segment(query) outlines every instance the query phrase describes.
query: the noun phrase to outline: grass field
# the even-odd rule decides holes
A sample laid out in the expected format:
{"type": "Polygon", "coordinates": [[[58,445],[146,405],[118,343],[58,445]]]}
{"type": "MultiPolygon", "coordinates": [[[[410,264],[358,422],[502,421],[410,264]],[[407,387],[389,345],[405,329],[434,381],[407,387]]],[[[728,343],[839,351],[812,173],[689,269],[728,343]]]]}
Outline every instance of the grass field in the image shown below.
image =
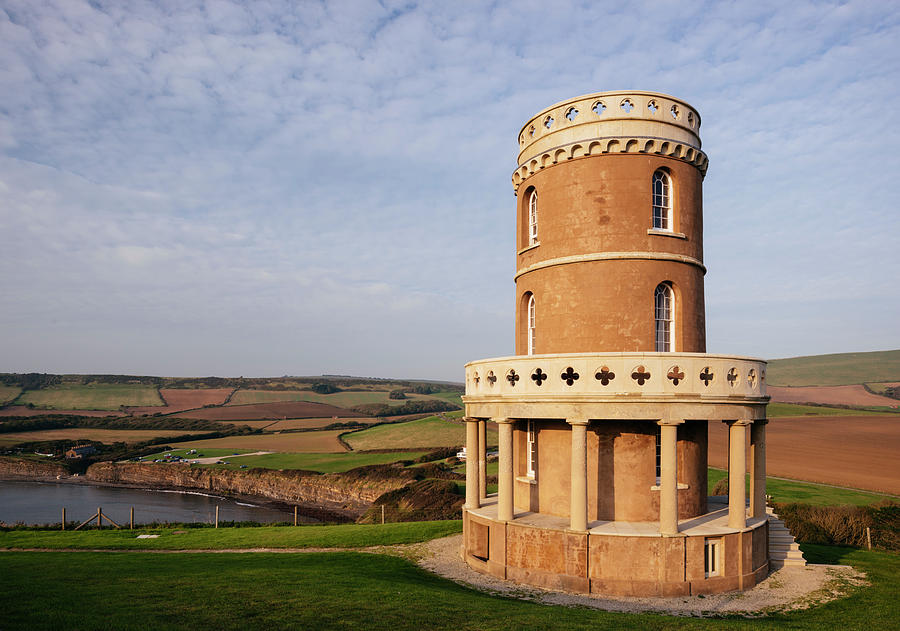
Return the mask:
{"type": "MultiPolygon", "coordinates": [[[[338,407],[347,408],[366,403],[383,403],[391,405],[399,405],[406,401],[389,399],[389,391],[346,391],[329,394],[320,394],[310,391],[277,391],[255,390],[238,390],[232,397],[228,405],[237,405],[286,401],[305,401],[328,404],[338,407]]],[[[409,394],[407,399],[426,399],[431,397],[420,395],[409,394]]]]}
{"type": "Polygon", "coordinates": [[[783,417],[818,416],[883,416],[884,412],[880,411],[860,410],[849,410],[845,408],[836,408],[821,406],[812,406],[788,403],[773,402],[767,405],[766,411],[768,418],[783,417]]]}
{"type": "Polygon", "coordinates": [[[338,418],[328,417],[326,418],[290,419],[277,421],[267,428],[267,431],[278,431],[290,429],[311,429],[323,427],[336,423],[349,423],[370,424],[379,422],[379,419],[370,417],[340,417],[338,418]]]}
{"type": "Polygon", "coordinates": [[[314,453],[275,453],[263,455],[242,457],[231,460],[229,465],[194,465],[198,466],[208,466],[217,468],[238,469],[242,465],[273,469],[301,469],[325,473],[340,472],[362,466],[392,463],[401,460],[413,460],[427,452],[421,451],[408,451],[410,452],[370,453],[347,452],[340,454],[314,453]]]}
{"type": "MultiPolygon", "coordinates": [[[[450,447],[466,445],[466,429],[464,423],[457,421],[448,421],[435,416],[418,420],[401,423],[381,425],[345,435],[344,440],[355,450],[406,448],[450,447]]],[[[493,445],[497,445],[497,431],[489,425],[487,441],[493,445]]],[[[458,420],[460,413],[449,413],[458,420]]]]}
{"type": "Polygon", "coordinates": [[[188,454],[189,449],[172,449],[159,452],[151,455],[145,456],[142,460],[146,461],[160,458],[167,454],[189,458],[217,457],[228,456],[243,453],[252,453],[252,450],[240,449],[209,448],[200,450],[195,454],[188,454]]]}
{"type": "Polygon", "coordinates": [[[8,433],[0,434],[0,446],[28,442],[59,440],[89,440],[102,442],[108,444],[118,442],[135,443],[158,437],[181,436],[206,433],[203,431],[193,431],[177,429],[142,430],[117,430],[86,428],[67,428],[37,431],[8,433]]]}
{"type": "MultiPolygon", "coordinates": [[[[767,494],[772,496],[775,502],[782,503],[789,503],[793,502],[817,505],[868,505],[892,498],[887,495],[851,489],[840,488],[813,483],[768,477],[766,481],[767,494]]],[[[708,473],[708,492],[711,493],[717,482],[727,476],[727,472],[721,469],[709,468],[708,473]]],[[[749,494],[749,474],[744,480],[749,494]]]]}
{"type": "Polygon", "coordinates": [[[864,631],[896,629],[900,611],[896,595],[900,572],[900,555],[821,546],[803,546],[807,557],[821,563],[850,563],[867,573],[872,585],[847,598],[803,611],[754,619],[734,617],[702,619],[646,614],[627,614],[541,604],[480,592],[428,573],[401,557],[353,552],[218,554],[150,554],[143,552],[6,552],[0,555],[0,600],[4,628],[53,629],[284,629],[449,630],[539,629],[544,630],[709,630],[748,631],[774,629],[864,631]]]}
{"type": "Polygon", "coordinates": [[[158,549],[183,550],[283,548],[345,548],[414,543],[461,532],[462,520],[392,523],[381,525],[351,525],[273,526],[242,528],[145,528],[134,530],[90,530],[78,531],[22,530],[0,531],[0,548],[95,549],[124,550],[158,549]],[[136,534],[159,534],[157,539],[137,539],[136,534]]]}
{"type": "Polygon", "coordinates": [[[767,380],[770,385],[781,386],[828,386],[858,384],[869,382],[900,381],[900,350],[822,355],[769,360],[767,370],[767,380]]]}
{"type": "Polygon", "coordinates": [[[345,430],[327,430],[325,431],[301,432],[239,436],[233,436],[221,438],[180,443],[174,447],[187,449],[194,448],[245,449],[251,451],[267,451],[313,453],[342,453],[347,451],[338,440],[338,436],[345,430]]]}
{"type": "Polygon", "coordinates": [[[164,404],[155,387],[147,385],[131,384],[63,384],[40,390],[30,390],[23,393],[16,399],[15,404],[33,404],[38,407],[66,410],[117,410],[122,406],[136,407],[141,406],[163,406],[164,404]]]}
{"type": "Polygon", "coordinates": [[[14,386],[8,386],[0,385],[0,405],[4,405],[13,401],[18,397],[21,392],[21,388],[14,386]]]}
{"type": "Polygon", "coordinates": [[[443,391],[430,394],[431,397],[438,398],[463,408],[464,406],[462,400],[462,393],[457,391],[443,391]]]}
{"type": "Polygon", "coordinates": [[[900,383],[900,382],[881,382],[879,383],[871,382],[866,384],[865,384],[869,389],[878,394],[884,395],[888,387],[897,387],[900,383]]]}

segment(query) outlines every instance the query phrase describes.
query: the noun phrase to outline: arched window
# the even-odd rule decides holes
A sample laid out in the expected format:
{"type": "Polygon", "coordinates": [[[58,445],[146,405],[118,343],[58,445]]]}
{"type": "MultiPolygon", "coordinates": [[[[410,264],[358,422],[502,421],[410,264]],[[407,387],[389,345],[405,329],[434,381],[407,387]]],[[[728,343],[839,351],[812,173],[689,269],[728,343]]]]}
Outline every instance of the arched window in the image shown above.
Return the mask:
{"type": "Polygon", "coordinates": [[[674,324],[673,313],[674,311],[672,286],[668,283],[660,283],[655,290],[655,351],[660,352],[669,352],[674,350],[674,324]]]}
{"type": "Polygon", "coordinates": [[[534,355],[535,345],[535,299],[533,294],[529,297],[527,311],[527,355],[534,355]]]}
{"type": "Polygon", "coordinates": [[[671,181],[668,173],[662,170],[658,170],[654,172],[652,179],[652,214],[653,228],[661,230],[673,231],[671,194],[671,181]]]}
{"type": "Polygon", "coordinates": [[[529,218],[529,241],[528,245],[533,245],[537,244],[538,229],[537,206],[537,194],[535,190],[532,190],[530,195],[528,204],[529,210],[528,216],[529,218]]]}

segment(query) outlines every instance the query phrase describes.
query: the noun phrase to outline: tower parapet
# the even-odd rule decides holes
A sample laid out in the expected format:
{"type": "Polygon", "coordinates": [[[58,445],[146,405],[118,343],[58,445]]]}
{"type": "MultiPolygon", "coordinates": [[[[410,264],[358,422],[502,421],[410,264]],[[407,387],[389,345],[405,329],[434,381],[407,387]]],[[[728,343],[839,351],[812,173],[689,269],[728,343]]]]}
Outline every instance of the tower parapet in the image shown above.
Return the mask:
{"type": "Polygon", "coordinates": [[[703,176],[707,172],[708,158],[701,148],[699,133],[701,119],[696,110],[684,101],[664,94],[642,91],[610,91],[590,94],[563,101],[544,109],[528,121],[520,131],[518,165],[512,176],[513,187],[518,191],[519,186],[537,171],[560,162],[588,156],[612,153],[642,153],[668,156],[696,166],[703,176]]]}

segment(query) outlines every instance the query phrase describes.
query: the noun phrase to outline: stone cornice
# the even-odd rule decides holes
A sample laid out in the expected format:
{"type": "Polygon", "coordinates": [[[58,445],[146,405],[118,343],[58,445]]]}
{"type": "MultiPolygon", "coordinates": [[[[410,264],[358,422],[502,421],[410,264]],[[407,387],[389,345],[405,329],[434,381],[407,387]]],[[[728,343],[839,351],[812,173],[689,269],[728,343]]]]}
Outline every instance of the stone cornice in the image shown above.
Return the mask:
{"type": "Polygon", "coordinates": [[[702,262],[695,258],[683,255],[661,252],[633,251],[631,252],[604,252],[576,255],[543,260],[518,270],[514,276],[514,280],[528,273],[541,269],[555,266],[586,262],[612,260],[661,260],[678,262],[699,267],[705,275],[706,269],[702,262]]]}

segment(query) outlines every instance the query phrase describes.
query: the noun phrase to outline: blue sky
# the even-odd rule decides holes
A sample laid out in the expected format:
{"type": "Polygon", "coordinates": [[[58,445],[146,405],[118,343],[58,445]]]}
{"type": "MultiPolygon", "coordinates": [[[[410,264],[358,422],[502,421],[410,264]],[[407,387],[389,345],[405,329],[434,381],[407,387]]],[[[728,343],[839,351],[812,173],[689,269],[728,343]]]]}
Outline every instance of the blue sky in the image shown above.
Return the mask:
{"type": "Polygon", "coordinates": [[[521,124],[540,110],[564,98],[603,90],[642,89],[674,94],[697,107],[704,121],[701,133],[710,164],[704,187],[708,351],[766,357],[900,348],[900,215],[891,183],[900,171],[900,5],[888,2],[495,2],[374,3],[0,1],[0,371],[87,372],[187,375],[345,374],[461,380],[465,361],[513,353],[514,196],[510,182],[521,124]]]}

